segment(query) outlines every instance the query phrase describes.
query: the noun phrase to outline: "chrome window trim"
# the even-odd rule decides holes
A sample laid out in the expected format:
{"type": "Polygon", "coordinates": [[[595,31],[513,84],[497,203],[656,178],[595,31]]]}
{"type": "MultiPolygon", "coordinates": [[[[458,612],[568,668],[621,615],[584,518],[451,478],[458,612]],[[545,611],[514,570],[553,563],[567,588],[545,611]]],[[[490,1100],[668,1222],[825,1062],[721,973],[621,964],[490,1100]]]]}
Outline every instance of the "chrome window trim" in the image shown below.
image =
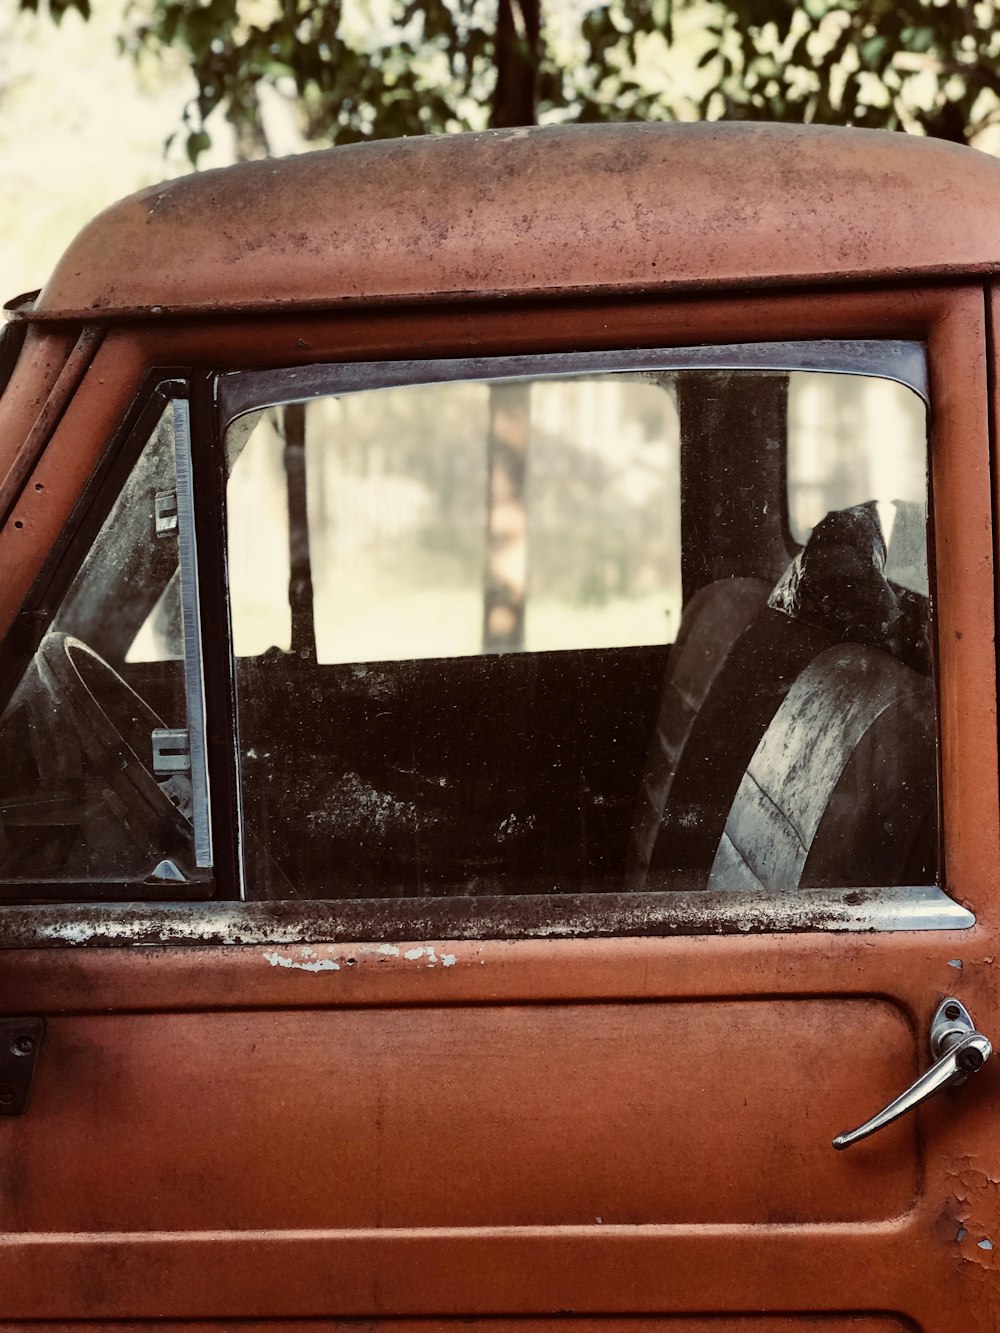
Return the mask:
{"type": "Polygon", "coordinates": [[[574,377],[583,374],[698,370],[723,371],[820,372],[881,378],[900,383],[929,403],[929,383],[925,345],[917,341],[868,339],[748,343],[677,348],[538,354],[499,357],[319,364],[275,370],[227,372],[217,378],[217,391],[222,431],[248,412],[329,395],[391,387],[461,381],[574,377]]]}
{"type": "Polygon", "coordinates": [[[213,846],[206,741],[205,698],[198,562],[194,515],[194,492],[190,418],[190,407],[187,398],[174,398],[172,404],[175,456],[178,527],[178,548],[181,588],[181,611],[183,628],[185,693],[187,706],[195,864],[199,868],[211,868],[213,864],[213,846]]]}
{"type": "Polygon", "coordinates": [[[131,903],[7,905],[0,914],[0,948],[156,945],[246,945],[425,941],[656,937],[967,930],[976,923],[973,914],[936,887],[812,890],[784,894],[681,892],[529,895],[487,900],[478,898],[349,900],[290,902],[131,903]]]}

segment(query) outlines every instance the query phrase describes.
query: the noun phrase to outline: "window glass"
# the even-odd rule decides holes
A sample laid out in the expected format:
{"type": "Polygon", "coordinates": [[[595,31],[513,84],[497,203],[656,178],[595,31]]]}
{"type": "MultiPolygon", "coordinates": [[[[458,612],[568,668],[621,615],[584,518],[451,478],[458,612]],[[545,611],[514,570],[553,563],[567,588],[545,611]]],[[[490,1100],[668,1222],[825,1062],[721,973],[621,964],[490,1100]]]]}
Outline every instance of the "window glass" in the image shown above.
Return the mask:
{"type": "MultiPolygon", "coordinates": [[[[607,375],[602,379],[506,384],[460,383],[413,386],[320,400],[309,405],[303,457],[308,481],[308,536],[316,655],[321,664],[475,655],[483,651],[537,651],[663,643],[680,611],[679,483],[677,413],[670,387],[607,375]]],[[[283,412],[262,415],[248,441],[230,445],[230,574],[235,650],[239,657],[290,647],[288,481],[283,412]]]]}
{"type": "Polygon", "coordinates": [[[795,540],[805,543],[817,522],[829,511],[875,499],[882,529],[891,553],[889,576],[926,596],[925,513],[927,471],[924,410],[922,401],[903,385],[891,381],[857,376],[801,373],[792,377],[789,389],[788,495],[790,528],[795,540]]]}
{"type": "Polygon", "coordinates": [[[0,879],[8,895],[29,892],[31,882],[115,881],[173,886],[197,877],[192,832],[192,798],[181,608],[174,417],[169,407],[148,439],[0,718],[0,879]]]}
{"type": "Polygon", "coordinates": [[[926,431],[922,402],[906,388],[906,408],[881,407],[882,381],[824,374],[705,370],[589,374],[399,386],[287,404],[235,422],[227,437],[230,577],[249,897],[345,898],[807,888],[934,884],[937,864],[935,731],[929,648],[926,555],[926,431]],[[902,440],[889,462],[883,448],[888,411],[902,440]],[[866,412],[881,424],[857,427],[866,412]]]}

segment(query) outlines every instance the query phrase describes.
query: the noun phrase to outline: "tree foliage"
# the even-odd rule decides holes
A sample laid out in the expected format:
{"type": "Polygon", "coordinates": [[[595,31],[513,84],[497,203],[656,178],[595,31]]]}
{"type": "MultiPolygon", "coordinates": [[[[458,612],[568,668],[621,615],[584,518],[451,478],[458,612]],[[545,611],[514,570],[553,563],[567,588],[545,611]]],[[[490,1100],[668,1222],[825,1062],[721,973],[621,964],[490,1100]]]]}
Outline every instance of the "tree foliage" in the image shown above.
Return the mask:
{"type": "MultiPolygon", "coordinates": [[[[242,137],[246,156],[263,149],[257,90],[263,80],[297,99],[305,137],[318,143],[346,143],[366,139],[532,122],[540,115],[571,119],[622,119],[658,113],[630,77],[636,34],[669,24],[668,0],[632,0],[609,7],[600,3],[582,16],[581,35],[588,57],[579,67],[559,64],[546,37],[540,0],[133,0],[122,47],[139,56],[179,47],[186,54],[198,89],[185,114],[188,153],[194,163],[210,143],[207,121],[220,108],[242,137]]],[[[72,9],[89,18],[91,0],[19,0],[23,10],[46,9],[57,22],[72,9]]]]}
{"type": "MultiPolygon", "coordinates": [[[[996,0],[607,0],[577,7],[576,59],[561,58],[549,36],[545,0],[133,0],[122,45],[137,56],[180,47],[189,61],[198,88],[182,127],[193,164],[210,143],[208,119],[219,110],[233,123],[245,157],[265,152],[257,89],[267,82],[296,100],[306,137],[319,144],[550,120],[669,119],[678,113],[676,103],[641,73],[640,45],[651,36],[671,45],[676,7],[705,14],[700,69],[691,72],[695,107],[706,118],[788,120],[913,130],[964,141],[1000,118],[1000,32],[996,0]]],[[[22,9],[46,8],[56,21],[71,9],[88,18],[91,0],[19,0],[22,9]]]]}
{"type": "Polygon", "coordinates": [[[998,119],[1000,84],[1000,28],[995,0],[801,0],[725,0],[711,28],[714,43],[703,59],[710,70],[711,87],[700,102],[705,116],[847,124],[874,128],[907,129],[957,141],[968,141],[998,119]]]}

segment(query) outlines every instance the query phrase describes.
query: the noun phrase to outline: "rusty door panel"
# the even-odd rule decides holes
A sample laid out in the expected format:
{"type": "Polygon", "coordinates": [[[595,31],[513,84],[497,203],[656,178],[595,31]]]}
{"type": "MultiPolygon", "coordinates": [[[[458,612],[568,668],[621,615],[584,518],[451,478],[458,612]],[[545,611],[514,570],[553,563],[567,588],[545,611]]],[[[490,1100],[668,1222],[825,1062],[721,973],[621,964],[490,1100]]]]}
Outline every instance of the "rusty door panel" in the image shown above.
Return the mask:
{"type": "Polygon", "coordinates": [[[883,1000],[769,1000],[701,1002],[66,1017],[51,1020],[28,1115],[10,1125],[0,1171],[5,1232],[201,1231],[711,1223],[871,1222],[903,1214],[915,1200],[918,1167],[912,1121],[891,1131],[893,1151],[862,1149],[846,1159],[830,1150],[831,1137],[895,1094],[901,1069],[916,1068],[914,1041],[904,1014],[883,1000]]]}
{"type": "Polygon", "coordinates": [[[727,1333],[728,1329],[744,1333],[916,1333],[914,1324],[889,1316],[853,1314],[819,1316],[801,1315],[700,1317],[547,1319],[360,1320],[196,1321],[116,1322],[0,1323],[0,1333],[97,1333],[101,1330],[111,1330],[115,1333],[150,1333],[151,1326],[158,1333],[222,1333],[222,1329],[240,1333],[354,1333],[727,1333]]]}
{"type": "MultiPolygon", "coordinates": [[[[942,994],[958,993],[987,1031],[998,1005],[995,894],[998,853],[994,627],[982,289],[816,294],[592,313],[535,308],[528,329],[524,313],[387,314],[384,322],[288,321],[288,360],[318,358],[311,328],[352,355],[376,342],[397,355],[410,319],[430,347],[629,345],[736,338],[914,333],[930,341],[938,461],[935,478],[946,885],[976,909],[979,924],[964,936],[811,936],[457,944],[448,970],[346,948],[342,971],[274,967],[251,948],[34,949],[35,937],[6,941],[0,982],[5,1013],[43,1013],[49,1024],[30,1111],[0,1133],[0,1309],[7,1320],[73,1319],[72,1328],[199,1328],[508,1333],[722,1333],[881,1333],[995,1330],[1000,1193],[995,1183],[997,1066],[847,1154],[833,1154],[828,1139],[884,1103],[926,1062],[926,1023],[942,994]],[[470,1311],[523,1317],[462,1320],[470,1311]],[[558,1310],[591,1318],[538,1318],[558,1310]]],[[[18,504],[23,527],[3,532],[0,620],[9,620],[92,468],[101,446],[150,364],[239,364],[274,355],[277,325],[210,325],[110,334],[18,504]]],[[[317,943],[292,933],[267,943],[317,943]]]]}

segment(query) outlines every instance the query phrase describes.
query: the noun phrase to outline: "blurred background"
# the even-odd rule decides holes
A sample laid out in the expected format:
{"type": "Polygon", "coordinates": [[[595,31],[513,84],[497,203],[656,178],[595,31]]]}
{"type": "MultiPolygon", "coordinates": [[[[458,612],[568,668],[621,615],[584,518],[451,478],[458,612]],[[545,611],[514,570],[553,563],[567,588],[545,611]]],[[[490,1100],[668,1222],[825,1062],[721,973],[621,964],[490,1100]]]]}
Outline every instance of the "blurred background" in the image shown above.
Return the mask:
{"type": "Polygon", "coordinates": [[[0,154],[4,203],[0,216],[0,295],[5,299],[40,285],[72,236],[95,212],[124,194],[166,177],[231,161],[372,137],[567,120],[740,118],[841,123],[931,134],[1000,151],[1000,32],[996,3],[947,0],[620,0],[598,5],[589,0],[0,0],[0,154]]]}

